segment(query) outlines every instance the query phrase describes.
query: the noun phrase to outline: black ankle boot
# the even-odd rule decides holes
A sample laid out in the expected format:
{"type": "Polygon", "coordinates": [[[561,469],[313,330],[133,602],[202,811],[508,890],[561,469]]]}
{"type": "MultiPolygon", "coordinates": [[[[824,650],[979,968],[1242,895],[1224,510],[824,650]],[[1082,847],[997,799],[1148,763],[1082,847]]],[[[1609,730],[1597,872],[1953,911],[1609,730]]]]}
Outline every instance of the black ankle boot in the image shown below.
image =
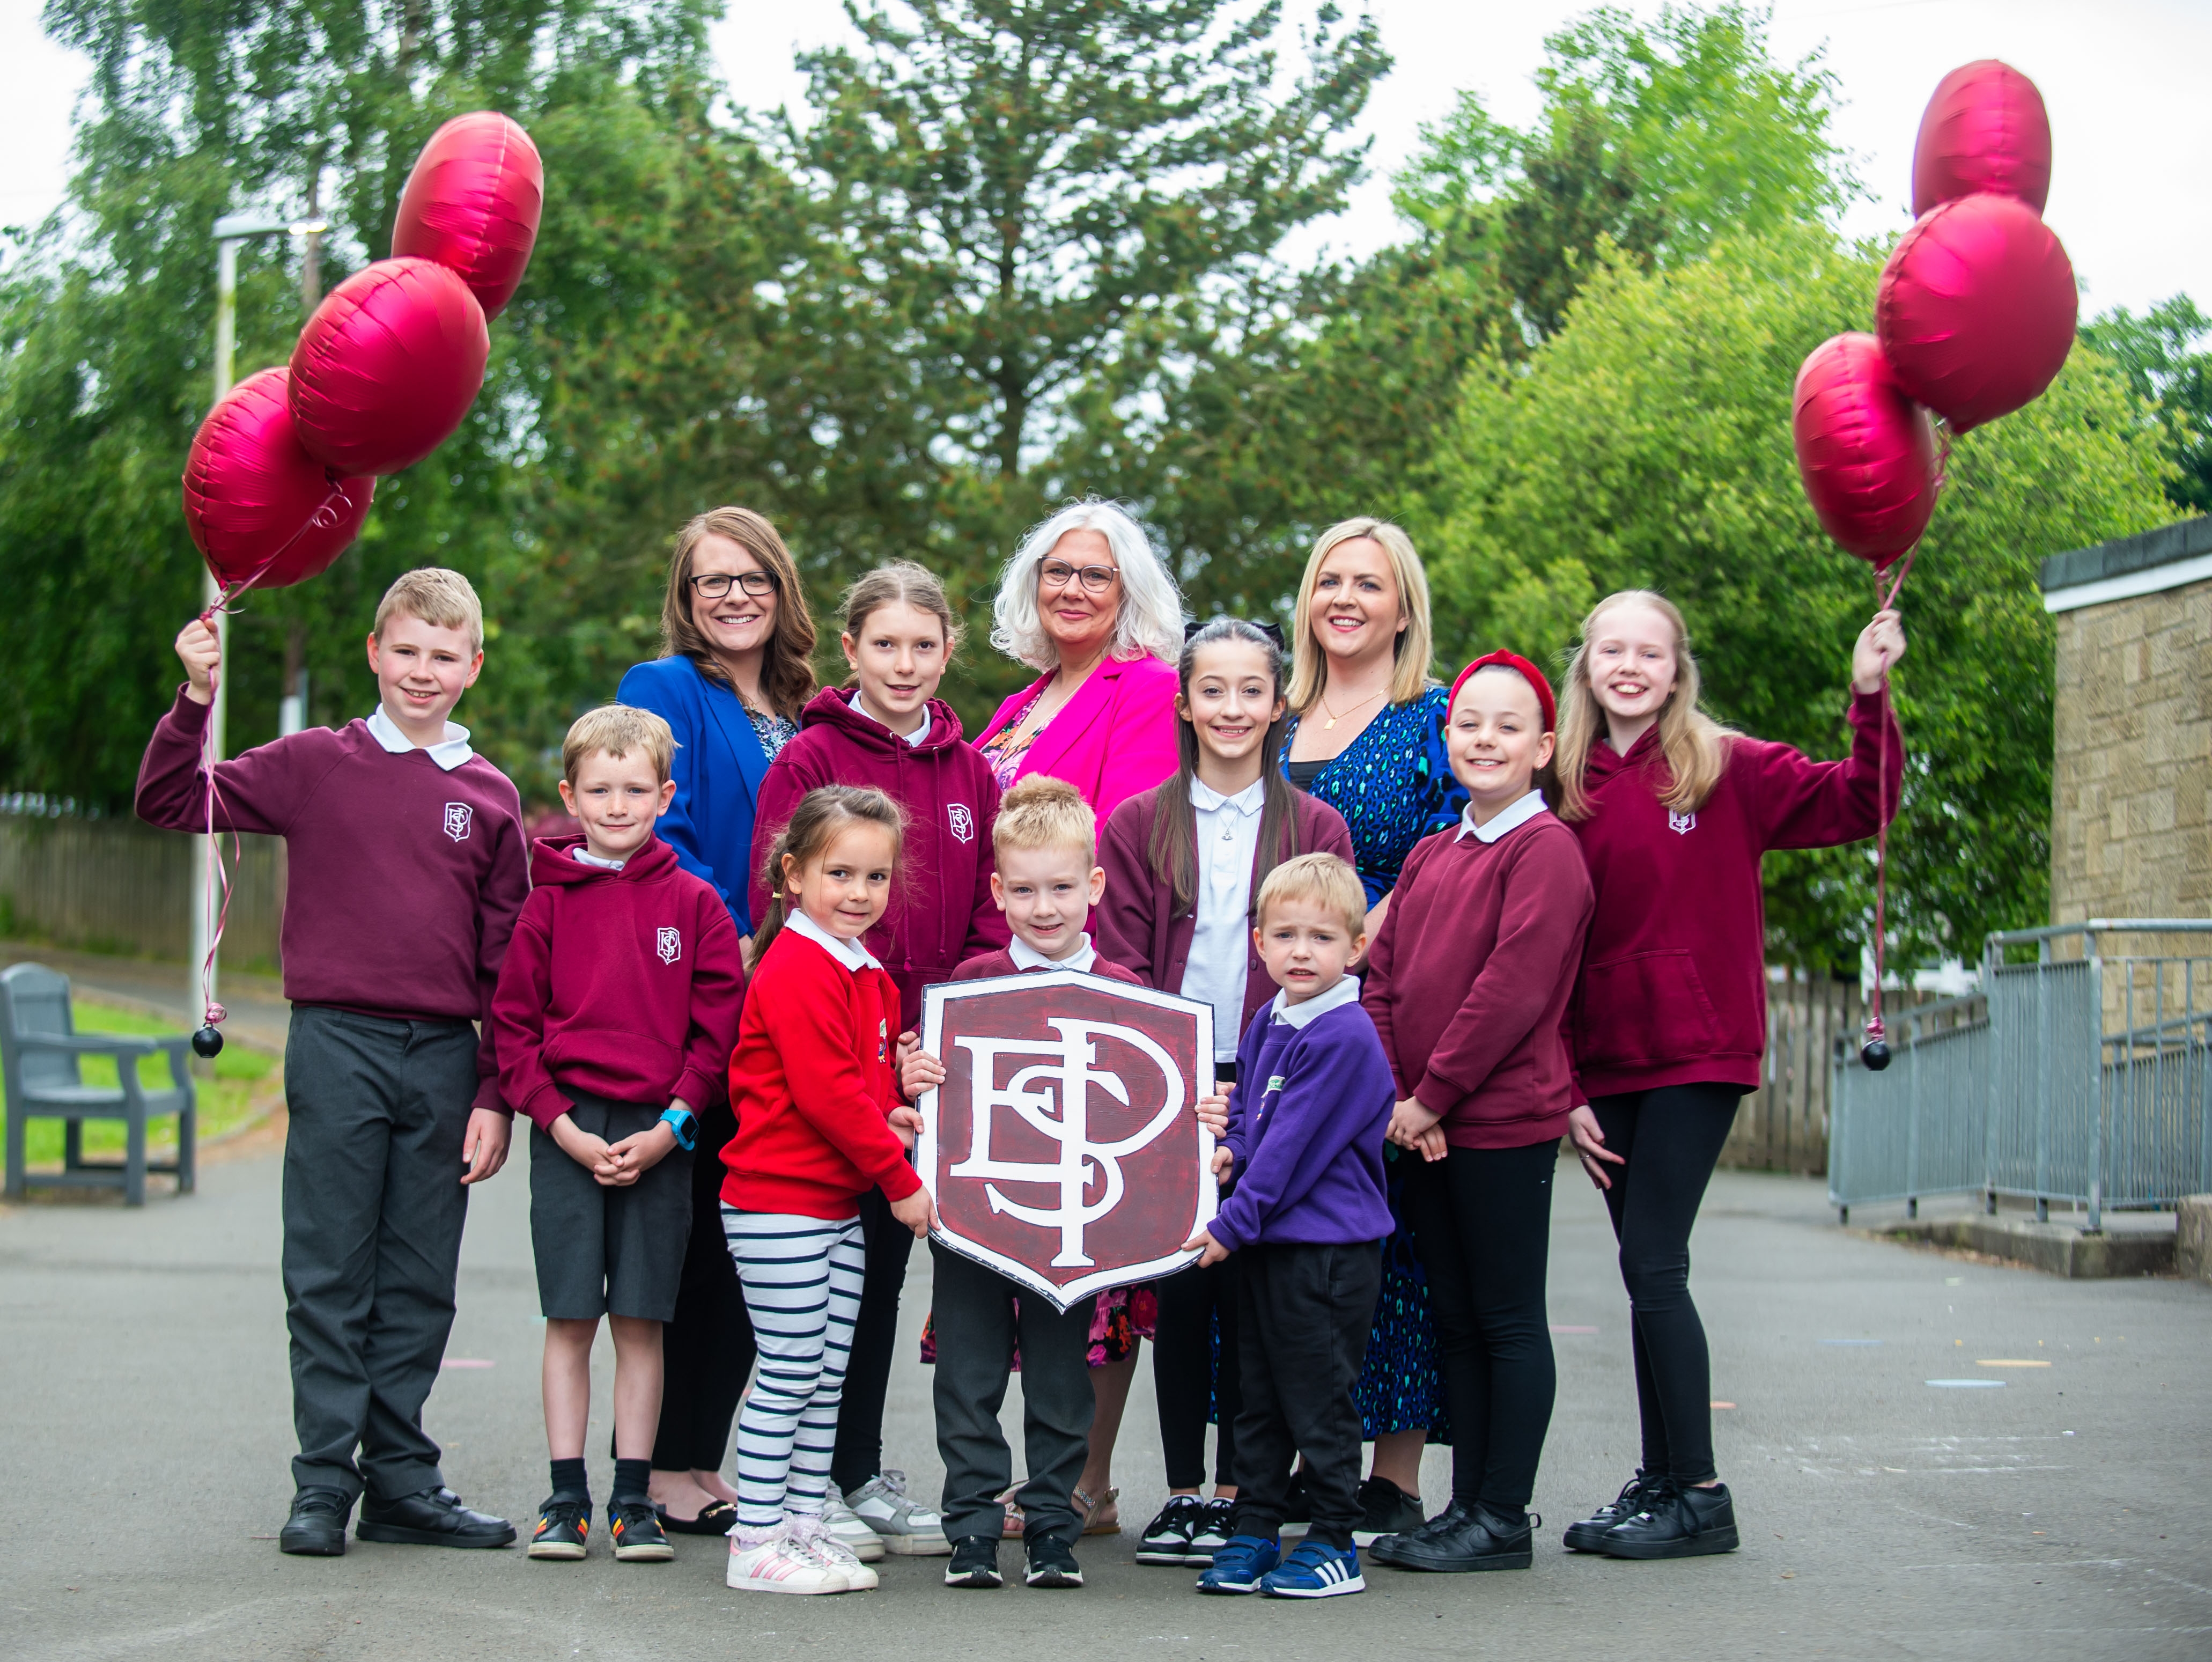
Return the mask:
{"type": "Polygon", "coordinates": [[[1482,1503],[1466,1507],[1455,1502],[1449,1513],[1417,1533],[1394,1537],[1395,1545],[1388,1562],[1398,1568],[1437,1573],[1460,1573],[1529,1568],[1532,1562],[1532,1530],[1537,1520],[1520,1508],[1509,1513],[1482,1503]]]}
{"type": "Polygon", "coordinates": [[[1644,1497],[1641,1509],[1598,1537],[1595,1549],[1604,1555],[1626,1559],[1668,1559],[1727,1553],[1737,1549],[1739,1537],[1729,1493],[1724,1483],[1700,1488],[1668,1481],[1644,1497]]]}

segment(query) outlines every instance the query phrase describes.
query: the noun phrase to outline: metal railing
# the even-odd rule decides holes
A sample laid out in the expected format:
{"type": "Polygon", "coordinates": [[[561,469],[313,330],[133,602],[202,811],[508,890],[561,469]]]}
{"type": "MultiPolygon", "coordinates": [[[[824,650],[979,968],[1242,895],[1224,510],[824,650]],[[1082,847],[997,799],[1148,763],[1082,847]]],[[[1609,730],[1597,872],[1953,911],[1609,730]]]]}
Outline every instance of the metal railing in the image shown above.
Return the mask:
{"type": "Polygon", "coordinates": [[[2167,1207],[2212,1187],[2212,956],[2186,950],[2212,934],[2212,920],[2094,919],[2081,923],[1992,934],[1986,943],[1981,992],[1901,1014],[1887,1072],[1867,1071],[1853,1044],[1839,1040],[1835,1057],[1829,1163],[1830,1199],[1847,1221],[1850,1204],[1904,1199],[1911,1212],[1926,1195],[1980,1192],[1993,1212],[2001,1196],[2033,1200],[2040,1221],[2055,1201],[2083,1208],[2089,1231],[2100,1229],[2104,1209],[2167,1207]],[[2134,937],[2153,950],[2113,953],[2112,937],[2134,937]],[[2014,953],[2033,947],[2033,961],[2012,962],[2014,953]]]}

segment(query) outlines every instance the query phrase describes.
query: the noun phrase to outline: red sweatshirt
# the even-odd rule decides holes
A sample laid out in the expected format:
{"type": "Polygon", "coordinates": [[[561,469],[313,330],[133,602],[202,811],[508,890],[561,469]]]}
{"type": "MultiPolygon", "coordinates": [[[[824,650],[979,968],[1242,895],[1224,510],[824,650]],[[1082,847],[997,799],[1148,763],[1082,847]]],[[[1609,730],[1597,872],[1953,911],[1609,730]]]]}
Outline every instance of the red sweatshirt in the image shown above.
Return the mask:
{"type": "Polygon", "coordinates": [[[503,1099],[545,1129],[570,1109],[565,1089],[583,1089],[625,1102],[660,1108],[678,1097],[700,1114],[719,1099],[738,1024],[744,981],[736,926],[712,886],[681,868],[672,847],[654,837],[616,870],[577,861],[571,851],[585,843],[580,833],[534,843],[532,883],[501,974],[493,1006],[503,1099]]]}
{"type": "MultiPolygon", "coordinates": [[[[284,837],[289,864],[280,944],[286,999],[394,1019],[482,1021],[476,1106],[500,1107],[491,1005],[501,960],[528,889],[526,844],[516,788],[491,763],[472,753],[447,770],[428,751],[387,752],[359,719],[337,730],[312,727],[217,764],[217,829],[284,837]]],[[[157,725],[141,765],[135,804],[141,819],[167,830],[204,832],[207,825],[202,744],[210,709],[180,691],[173,708],[157,725]]]]}
{"type": "Polygon", "coordinates": [[[1379,1032],[1401,1093],[1441,1114],[1448,1143],[1469,1148],[1510,1148],[1555,1140],[1565,1132],[1573,1077],[1561,1027],[1592,910],[1592,887],[1571,832],[1547,810],[1488,843],[1455,826],[1424,838],[1407,858],[1384,922],[1370,949],[1361,1000],[1379,1032]]]}
{"type": "MultiPolygon", "coordinates": [[[[1070,967],[1063,965],[1033,965],[1025,970],[1014,963],[1010,949],[1001,949],[964,962],[952,973],[952,981],[988,978],[1026,972],[1042,972],[1048,968],[1070,967]]],[[[1097,953],[1085,973],[1124,984],[1144,985],[1138,975],[1097,953]]]]}
{"type": "Polygon", "coordinates": [[[840,1221],[854,1217],[858,1196],[874,1185],[892,1201],[905,1199],[921,1185],[885,1115],[901,1103],[894,1067],[900,991],[879,965],[852,970],[799,929],[787,925],[776,936],[753,971],[729,1068],[730,1093],[738,1128],[720,1156],[728,1169],[720,1196],[737,1209],[840,1221]]]}
{"type": "Polygon", "coordinates": [[[769,853],[805,794],[825,785],[875,786],[906,809],[909,820],[889,908],[866,942],[900,988],[902,1032],[919,1026],[921,988],[946,979],[963,959],[1007,944],[1010,933],[991,896],[992,836],[1000,792],[988,764],[963,738],[958,717],[943,701],[929,701],[929,730],[917,746],[851,706],[852,689],[824,689],[811,701],[802,715],[801,730],[772,763],[758,793],[751,860],[750,916],[763,916],[769,897],[765,869],[769,853]]]}
{"type": "MultiPolygon", "coordinates": [[[[1850,713],[1855,742],[1848,761],[1814,763],[1788,746],[1745,738],[1730,739],[1727,768],[1710,798],[1692,813],[1672,814],[1657,798],[1667,776],[1654,726],[1621,758],[1602,741],[1593,746],[1584,776],[1591,814],[1571,827],[1580,840],[1597,898],[1568,1026],[1581,1093],[1590,1098],[1702,1081],[1757,1087],[1765,1038],[1765,978],[1761,857],[1765,849],[1828,846],[1868,837],[1877,830],[1881,698],[1854,695],[1850,713]]],[[[1905,763],[1902,738],[1893,719],[1888,725],[1888,801],[1894,810],[1905,763]]]]}

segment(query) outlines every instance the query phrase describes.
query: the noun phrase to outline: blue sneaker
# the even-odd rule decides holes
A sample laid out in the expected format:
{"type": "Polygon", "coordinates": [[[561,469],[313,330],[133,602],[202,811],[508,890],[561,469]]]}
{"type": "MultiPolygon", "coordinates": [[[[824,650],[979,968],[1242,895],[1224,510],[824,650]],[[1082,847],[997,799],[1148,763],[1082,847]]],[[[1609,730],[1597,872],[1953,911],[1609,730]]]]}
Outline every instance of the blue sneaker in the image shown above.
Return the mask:
{"type": "Polygon", "coordinates": [[[1259,1589],[1268,1597],[1318,1598],[1364,1592],[1365,1586],[1356,1548],[1336,1549],[1310,1538],[1301,1543],[1280,1566],[1261,1578],[1259,1589]]]}
{"type": "Polygon", "coordinates": [[[1217,1594],[1249,1594],[1260,1591],[1264,1582],[1283,1561],[1278,1542],[1250,1535],[1237,1535],[1215,1549],[1212,1564],[1200,1577],[1195,1586],[1200,1592],[1217,1594]]]}

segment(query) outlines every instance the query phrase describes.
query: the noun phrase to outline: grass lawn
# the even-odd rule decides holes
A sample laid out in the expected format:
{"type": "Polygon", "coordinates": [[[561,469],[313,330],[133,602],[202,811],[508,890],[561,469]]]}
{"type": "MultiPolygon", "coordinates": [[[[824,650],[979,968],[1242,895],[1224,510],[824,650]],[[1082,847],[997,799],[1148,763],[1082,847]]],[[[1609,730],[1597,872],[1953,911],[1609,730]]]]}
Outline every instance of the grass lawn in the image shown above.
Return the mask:
{"type": "MultiPolygon", "coordinates": [[[[250,1117],[250,1106],[278,1065],[277,1059],[232,1041],[215,1062],[215,1080],[196,1079],[199,1139],[203,1142],[242,1124],[250,1117]]],[[[73,1003],[79,1032],[159,1036],[184,1031],[169,1021],[113,1007],[78,994],[73,1003]]],[[[33,1171],[42,1165],[58,1169],[62,1160],[64,1121],[37,1117],[27,1123],[27,1159],[33,1171]]],[[[119,1119],[86,1119],[83,1148],[87,1155],[120,1156],[125,1146],[125,1123],[119,1119]]],[[[85,1084],[113,1087],[118,1084],[116,1058],[87,1056],[80,1062],[85,1084]]],[[[176,1117],[168,1115],[149,1121],[149,1148],[174,1149],[176,1117]]],[[[167,1059],[158,1056],[139,1060],[141,1077],[150,1092],[167,1087],[167,1059]]],[[[0,1094],[0,1113],[4,1113],[4,1096],[0,1094]]]]}

